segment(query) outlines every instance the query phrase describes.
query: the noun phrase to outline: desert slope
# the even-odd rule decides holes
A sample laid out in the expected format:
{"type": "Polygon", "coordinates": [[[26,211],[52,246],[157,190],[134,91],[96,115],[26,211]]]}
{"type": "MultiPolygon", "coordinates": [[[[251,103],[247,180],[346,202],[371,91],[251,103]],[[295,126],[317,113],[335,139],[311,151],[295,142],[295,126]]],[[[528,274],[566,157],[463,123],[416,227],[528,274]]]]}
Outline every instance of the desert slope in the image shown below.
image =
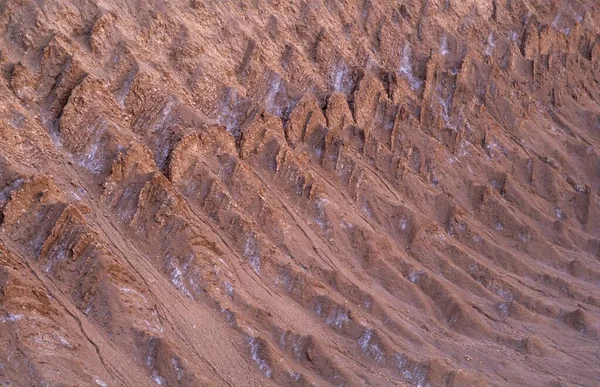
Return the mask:
{"type": "Polygon", "coordinates": [[[201,386],[362,386],[597,386],[600,379],[600,2],[547,0],[265,1],[61,0],[55,1],[0,0],[0,255],[0,384],[19,386],[201,386]]]}

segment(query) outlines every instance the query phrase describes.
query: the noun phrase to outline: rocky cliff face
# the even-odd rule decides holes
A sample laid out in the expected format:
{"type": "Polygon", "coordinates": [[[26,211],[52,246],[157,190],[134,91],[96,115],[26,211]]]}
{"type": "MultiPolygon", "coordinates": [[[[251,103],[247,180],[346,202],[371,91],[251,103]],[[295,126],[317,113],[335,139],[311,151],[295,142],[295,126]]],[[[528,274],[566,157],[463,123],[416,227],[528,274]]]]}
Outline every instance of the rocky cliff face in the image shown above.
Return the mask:
{"type": "Polygon", "coordinates": [[[0,237],[0,382],[4,385],[196,386],[201,385],[244,385],[593,386],[600,380],[600,7],[598,1],[494,0],[319,1],[203,0],[51,1],[9,0],[0,2],[0,237]]]}

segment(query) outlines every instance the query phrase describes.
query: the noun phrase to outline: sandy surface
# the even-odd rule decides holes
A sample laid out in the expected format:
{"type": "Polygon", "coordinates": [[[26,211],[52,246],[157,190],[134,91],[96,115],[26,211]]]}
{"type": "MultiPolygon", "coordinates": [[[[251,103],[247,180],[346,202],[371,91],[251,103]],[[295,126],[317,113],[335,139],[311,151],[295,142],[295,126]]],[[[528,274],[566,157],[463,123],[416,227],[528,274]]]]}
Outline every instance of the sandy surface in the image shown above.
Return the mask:
{"type": "Polygon", "coordinates": [[[489,0],[324,1],[0,0],[0,386],[269,386],[596,386],[600,385],[600,2],[589,0],[489,0]]]}

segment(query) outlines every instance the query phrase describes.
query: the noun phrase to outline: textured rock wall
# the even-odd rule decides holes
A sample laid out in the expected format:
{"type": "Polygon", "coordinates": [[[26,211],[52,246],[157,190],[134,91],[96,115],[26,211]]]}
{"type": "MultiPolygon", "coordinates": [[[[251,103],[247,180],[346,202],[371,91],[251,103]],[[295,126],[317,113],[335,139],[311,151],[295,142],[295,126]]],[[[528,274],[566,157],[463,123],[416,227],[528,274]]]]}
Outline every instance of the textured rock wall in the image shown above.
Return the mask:
{"type": "Polygon", "coordinates": [[[520,385],[534,386],[595,385],[600,379],[600,6],[596,1],[491,0],[323,1],[47,1],[0,1],[0,117],[0,382],[15,385],[408,385],[421,386],[520,385]]]}

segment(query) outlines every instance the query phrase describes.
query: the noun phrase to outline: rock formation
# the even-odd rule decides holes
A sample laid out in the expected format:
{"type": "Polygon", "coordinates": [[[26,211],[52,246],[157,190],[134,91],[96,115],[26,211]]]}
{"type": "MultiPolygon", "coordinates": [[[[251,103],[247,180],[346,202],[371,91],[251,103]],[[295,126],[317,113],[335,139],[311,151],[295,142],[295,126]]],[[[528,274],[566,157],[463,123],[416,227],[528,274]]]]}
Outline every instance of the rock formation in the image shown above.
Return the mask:
{"type": "Polygon", "coordinates": [[[0,244],[0,384],[15,386],[224,386],[596,386],[600,379],[600,3],[593,0],[556,0],[249,1],[184,0],[62,1],[7,0],[0,3],[0,244]]]}

